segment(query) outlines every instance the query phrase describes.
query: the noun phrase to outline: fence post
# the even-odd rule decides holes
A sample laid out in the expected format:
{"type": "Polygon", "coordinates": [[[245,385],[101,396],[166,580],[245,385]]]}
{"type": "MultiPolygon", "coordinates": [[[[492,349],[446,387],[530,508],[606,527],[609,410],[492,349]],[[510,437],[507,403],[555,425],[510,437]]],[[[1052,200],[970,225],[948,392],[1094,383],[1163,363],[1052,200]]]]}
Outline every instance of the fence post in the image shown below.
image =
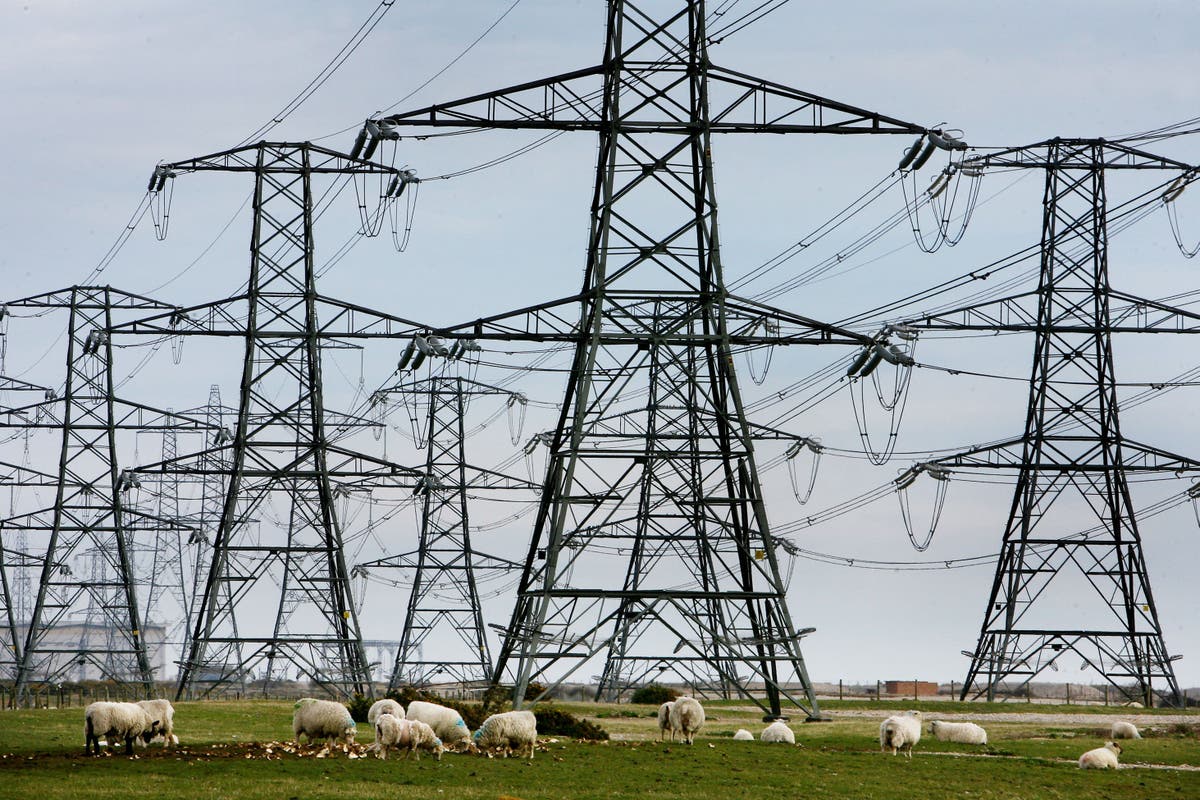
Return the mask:
{"type": "Polygon", "coordinates": [[[1066,705],[1070,705],[1071,703],[1070,684],[1069,681],[1066,685],[1066,705]]]}
{"type": "Polygon", "coordinates": [[[881,699],[881,683],[878,679],[876,682],[876,698],[877,700],[881,699]]]}
{"type": "Polygon", "coordinates": [[[957,696],[955,690],[955,684],[954,680],[951,680],[950,685],[950,697],[952,701],[955,700],[957,696]]]}
{"type": "Polygon", "coordinates": [[[1109,705],[1109,689],[1108,685],[1104,685],[1104,705],[1107,706],[1109,705]]]}
{"type": "MultiPolygon", "coordinates": [[[[844,700],[843,680],[839,678],[839,700],[844,700]]],[[[1186,707],[1186,702],[1185,705],[1186,707]]]]}

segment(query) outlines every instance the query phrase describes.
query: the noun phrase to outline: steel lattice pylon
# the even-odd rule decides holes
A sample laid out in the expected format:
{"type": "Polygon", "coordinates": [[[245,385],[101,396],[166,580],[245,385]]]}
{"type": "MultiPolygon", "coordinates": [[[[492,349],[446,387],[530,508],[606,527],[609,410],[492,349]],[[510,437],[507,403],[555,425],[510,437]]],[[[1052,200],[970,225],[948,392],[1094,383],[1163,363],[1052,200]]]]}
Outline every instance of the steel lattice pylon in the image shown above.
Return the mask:
{"type": "Polygon", "coordinates": [[[493,682],[515,673],[514,702],[520,705],[531,682],[555,685],[595,660],[604,659],[600,693],[609,697],[653,678],[672,677],[719,696],[765,689],[764,709],[779,716],[781,693],[812,715],[818,710],[786,599],[754,460],[752,427],[747,423],[731,356],[733,346],[774,343],[866,343],[865,337],[732,296],[726,290],[720,256],[711,143],[712,133],[924,133],[924,128],[713,65],[707,55],[705,3],[679,1],[652,13],[633,1],[609,0],[603,63],[594,67],[372,121],[367,151],[411,126],[595,131],[600,139],[584,285],[578,296],[438,332],[443,336],[571,342],[575,352],[561,418],[551,441],[542,498],[513,613],[493,671],[493,682]],[[780,334],[766,335],[759,330],[764,319],[781,322],[780,334]],[[574,306],[578,325],[564,324],[574,306]]]}
{"type": "Polygon", "coordinates": [[[25,551],[4,550],[4,568],[38,566],[38,588],[27,620],[9,616],[9,635],[22,643],[16,651],[16,691],[24,693],[32,681],[59,681],[89,663],[105,679],[139,686],[138,691],[149,694],[153,681],[136,593],[137,578],[131,556],[134,532],[177,524],[127,506],[122,495],[134,485],[127,468],[120,466],[117,448],[119,431],[201,429],[201,422],[117,398],[114,390],[111,342],[105,332],[114,324],[113,313],[141,314],[169,309],[169,305],[104,286],[78,286],[63,290],[7,302],[9,308],[67,311],[66,356],[67,370],[61,398],[53,391],[37,402],[5,410],[0,426],[52,431],[60,435],[57,471],[29,471],[23,485],[47,488],[55,495],[51,505],[0,519],[0,530],[24,535],[25,551]],[[69,632],[83,615],[83,633],[69,632]],[[102,644],[87,632],[97,627],[102,644]]]}
{"type": "Polygon", "coordinates": [[[518,397],[514,392],[458,376],[435,376],[380,390],[378,400],[391,393],[402,393],[425,405],[425,420],[426,461],[423,474],[414,491],[419,497],[419,536],[416,550],[356,565],[356,569],[399,568],[414,570],[398,649],[389,683],[389,690],[442,682],[482,685],[490,679],[493,663],[485,629],[476,578],[478,571],[517,568],[518,564],[476,551],[471,542],[468,491],[533,489],[526,481],[470,465],[466,459],[465,413],[470,397],[495,394],[510,399],[518,397]]]}
{"type": "Polygon", "coordinates": [[[1014,677],[1025,683],[1071,655],[1131,697],[1149,703],[1155,681],[1166,685],[1168,699],[1178,698],[1178,687],[1162,633],[1145,565],[1141,538],[1125,475],[1130,472],[1200,470],[1198,462],[1121,436],[1111,335],[1129,332],[1200,332],[1197,314],[1119,292],[1109,285],[1106,172],[1122,169],[1178,171],[1195,178],[1191,166],[1102,140],[1058,140],[966,159],[964,167],[1042,168],[1046,173],[1039,287],[1034,292],[949,311],[907,323],[927,330],[1026,331],[1037,334],[1024,436],[939,459],[933,463],[958,469],[1015,469],[1017,481],[984,619],[961,696],[994,696],[1000,682],[1014,677]],[[1080,532],[1080,517],[1093,524],[1080,532]]]}
{"type": "MultiPolygon", "coordinates": [[[[0,679],[15,683],[19,664],[25,623],[32,615],[33,598],[32,573],[41,565],[41,559],[30,550],[27,532],[22,526],[10,531],[0,524],[0,679]]],[[[0,486],[8,488],[8,506],[5,517],[17,517],[18,498],[26,490],[56,486],[56,477],[31,468],[30,440],[32,431],[27,428],[21,438],[23,446],[22,464],[0,463],[0,486]]],[[[31,406],[36,417],[38,406],[23,400],[33,395],[38,400],[49,399],[52,393],[44,387],[0,376],[0,392],[4,392],[0,405],[0,419],[8,426],[25,422],[31,406]]],[[[4,326],[0,323],[0,339],[5,339],[4,326]]],[[[1,357],[6,342],[0,342],[1,357]]]]}
{"type": "Polygon", "coordinates": [[[205,451],[142,467],[142,471],[225,477],[224,494],[206,577],[180,675],[177,697],[198,688],[204,694],[247,679],[260,667],[264,693],[289,667],[334,694],[371,694],[370,675],[343,553],[343,533],[333,500],[340,484],[366,485],[413,474],[410,469],[339,446],[337,439],[368,421],[326,410],[322,390],[321,349],[355,337],[395,338],[394,325],[411,332],[413,323],[320,296],[316,286],[313,177],[322,175],[379,181],[381,207],[363,223],[372,226],[407,178],[400,170],[369,163],[308,143],[261,143],[161,166],[156,170],[151,189],[161,190],[168,179],[189,171],[242,172],[254,175],[250,270],[244,294],[147,318],[113,329],[114,334],[230,336],[245,340],[237,411],[233,430],[219,436],[205,451]]]}

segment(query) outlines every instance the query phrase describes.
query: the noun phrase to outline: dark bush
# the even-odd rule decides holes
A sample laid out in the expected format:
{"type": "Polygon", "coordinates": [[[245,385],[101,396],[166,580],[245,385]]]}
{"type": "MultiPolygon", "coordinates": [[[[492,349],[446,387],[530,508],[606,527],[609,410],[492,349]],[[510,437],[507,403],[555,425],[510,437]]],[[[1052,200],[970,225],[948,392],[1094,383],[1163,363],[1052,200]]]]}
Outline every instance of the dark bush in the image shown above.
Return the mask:
{"type": "Polygon", "coordinates": [[[631,698],[631,702],[637,704],[660,705],[665,702],[673,701],[679,696],[679,692],[671,688],[654,683],[636,689],[631,698]]]}
{"type": "Polygon", "coordinates": [[[551,735],[563,736],[576,739],[593,740],[609,740],[609,733],[591,721],[578,718],[568,712],[546,707],[533,709],[537,722],[538,736],[551,735]]]}
{"type": "Polygon", "coordinates": [[[360,694],[355,694],[352,699],[345,704],[349,711],[353,720],[357,723],[366,723],[369,710],[374,701],[360,694]]]}

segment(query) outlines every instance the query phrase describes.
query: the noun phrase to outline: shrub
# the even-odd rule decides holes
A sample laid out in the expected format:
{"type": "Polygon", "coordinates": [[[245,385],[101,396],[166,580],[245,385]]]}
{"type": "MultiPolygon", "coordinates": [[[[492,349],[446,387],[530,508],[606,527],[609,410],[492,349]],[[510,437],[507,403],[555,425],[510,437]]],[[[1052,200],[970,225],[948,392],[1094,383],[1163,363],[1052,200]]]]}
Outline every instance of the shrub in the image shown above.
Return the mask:
{"type": "Polygon", "coordinates": [[[552,708],[535,708],[533,712],[537,720],[538,735],[558,735],[576,739],[593,740],[609,740],[609,733],[599,726],[587,720],[578,718],[568,712],[552,708]]]}
{"type": "Polygon", "coordinates": [[[368,713],[370,708],[373,703],[371,699],[360,694],[356,694],[345,704],[349,711],[353,720],[357,723],[365,723],[368,718],[368,713]]]}
{"type": "Polygon", "coordinates": [[[654,683],[636,689],[631,698],[631,702],[637,704],[660,705],[665,702],[673,701],[679,696],[679,692],[671,688],[654,683]]]}

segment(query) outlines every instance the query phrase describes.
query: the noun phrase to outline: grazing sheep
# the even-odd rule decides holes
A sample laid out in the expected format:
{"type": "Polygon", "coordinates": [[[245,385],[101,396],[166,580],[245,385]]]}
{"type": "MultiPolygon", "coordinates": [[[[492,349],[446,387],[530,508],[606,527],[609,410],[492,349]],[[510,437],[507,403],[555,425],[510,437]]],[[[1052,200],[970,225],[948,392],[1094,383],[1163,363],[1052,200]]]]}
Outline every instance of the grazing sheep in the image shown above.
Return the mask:
{"type": "Polygon", "coordinates": [[[705,720],[705,712],[700,703],[691,697],[684,697],[676,700],[669,712],[669,717],[673,741],[675,732],[682,732],[683,741],[690,745],[694,740],[695,735],[703,725],[705,720]]]}
{"type": "Polygon", "coordinates": [[[416,755],[416,760],[420,759],[420,750],[424,749],[434,754],[439,762],[445,749],[441,740],[428,725],[418,720],[399,718],[389,713],[384,713],[379,715],[374,724],[376,738],[372,748],[378,752],[380,758],[386,760],[389,749],[393,747],[404,751],[404,759],[408,759],[410,755],[416,755]]]}
{"type": "Polygon", "coordinates": [[[657,713],[657,719],[660,738],[660,742],[664,740],[669,731],[673,742],[674,736],[674,732],[671,728],[670,719],[670,713],[674,703],[669,701],[661,704],[657,713]]]}
{"type": "Polygon", "coordinates": [[[519,757],[527,748],[529,760],[533,758],[537,735],[535,714],[526,710],[519,710],[490,715],[475,733],[473,739],[474,744],[481,750],[503,749],[505,758],[514,751],[519,757]]]}
{"type": "Polygon", "coordinates": [[[167,699],[141,700],[137,704],[146,710],[159,724],[156,737],[162,736],[164,749],[169,745],[178,745],[179,740],[173,731],[173,722],[174,708],[167,699]]]}
{"type": "Polygon", "coordinates": [[[397,701],[385,698],[377,701],[371,706],[368,712],[367,720],[370,725],[374,726],[379,716],[383,714],[389,714],[401,720],[405,719],[405,712],[403,707],[397,701]]]}
{"type": "Polygon", "coordinates": [[[880,727],[879,736],[882,750],[886,752],[890,749],[892,755],[896,755],[898,750],[904,750],[907,757],[911,758],[913,746],[919,742],[921,734],[921,711],[910,710],[898,715],[891,716],[884,720],[880,727]]]}
{"type": "Polygon", "coordinates": [[[100,755],[100,737],[115,744],[117,739],[125,739],[125,755],[133,754],[133,740],[140,738],[146,744],[158,733],[159,724],[146,709],[135,703],[99,701],[91,704],[85,709],[85,753],[100,755]]]}
{"type": "Polygon", "coordinates": [[[738,729],[733,736],[734,741],[754,741],[754,736],[747,729],[738,729]]]}
{"type": "Polygon", "coordinates": [[[943,721],[932,721],[931,726],[931,733],[940,741],[944,741],[980,745],[987,744],[987,733],[982,727],[974,723],[968,722],[959,723],[943,721]]]}
{"type": "Polygon", "coordinates": [[[448,748],[460,745],[470,745],[471,733],[459,713],[450,708],[426,701],[413,701],[408,707],[407,718],[421,721],[429,725],[448,748]]]}
{"type": "Polygon", "coordinates": [[[1119,769],[1118,755],[1123,751],[1120,745],[1110,741],[1102,747],[1085,752],[1079,759],[1079,769],[1119,769]]]}
{"type": "Polygon", "coordinates": [[[356,734],[356,724],[352,718],[349,711],[343,704],[333,701],[310,698],[303,698],[294,703],[293,728],[295,743],[299,745],[301,735],[306,735],[310,744],[318,740],[343,741],[347,744],[353,744],[356,734]]]}
{"type": "Polygon", "coordinates": [[[761,741],[767,743],[780,743],[795,744],[795,738],[794,733],[782,720],[776,720],[766,727],[763,731],[760,736],[761,741]]]}
{"type": "Polygon", "coordinates": [[[1116,721],[1111,724],[1110,739],[1138,739],[1142,738],[1136,726],[1132,723],[1124,721],[1116,721]]]}

